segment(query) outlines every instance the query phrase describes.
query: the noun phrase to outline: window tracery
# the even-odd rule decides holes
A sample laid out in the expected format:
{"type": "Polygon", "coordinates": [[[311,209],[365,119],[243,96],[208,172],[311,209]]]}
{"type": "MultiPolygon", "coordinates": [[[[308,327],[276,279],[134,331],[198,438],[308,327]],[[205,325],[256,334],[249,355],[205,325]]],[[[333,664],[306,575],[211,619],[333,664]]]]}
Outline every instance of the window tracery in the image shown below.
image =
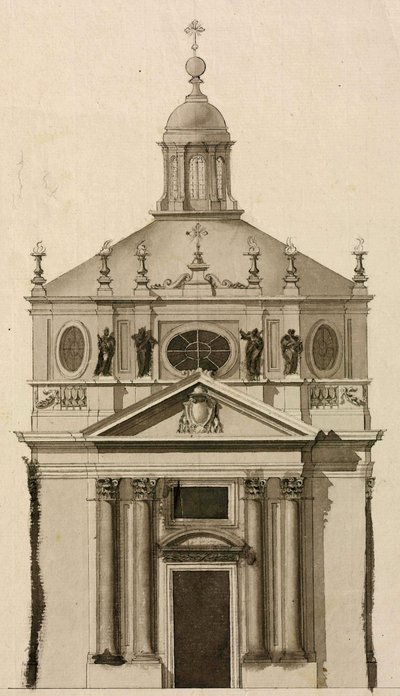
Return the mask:
{"type": "Polygon", "coordinates": [[[218,156],[216,161],[217,177],[217,195],[218,199],[222,199],[223,197],[223,179],[224,163],[224,159],[220,156],[218,156]]]}
{"type": "Polygon", "coordinates": [[[203,329],[193,329],[175,335],[168,344],[166,352],[168,360],[173,367],[181,372],[193,370],[200,368],[214,372],[225,366],[231,356],[231,347],[227,338],[221,334],[203,329]]]}
{"type": "Polygon", "coordinates": [[[171,186],[171,190],[173,199],[178,199],[178,165],[177,158],[174,154],[170,159],[170,166],[171,186]]]}
{"type": "Polygon", "coordinates": [[[189,172],[189,183],[190,197],[193,199],[205,199],[205,160],[203,156],[199,155],[195,155],[190,159],[189,172]]]}

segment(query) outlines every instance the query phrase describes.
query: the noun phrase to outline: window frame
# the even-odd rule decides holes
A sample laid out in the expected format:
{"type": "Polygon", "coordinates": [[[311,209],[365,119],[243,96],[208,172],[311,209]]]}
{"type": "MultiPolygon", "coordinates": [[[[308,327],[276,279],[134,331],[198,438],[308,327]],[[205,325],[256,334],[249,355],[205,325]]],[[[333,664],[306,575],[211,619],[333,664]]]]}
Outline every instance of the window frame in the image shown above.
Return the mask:
{"type": "Polygon", "coordinates": [[[317,321],[310,330],[306,343],[306,358],[309,369],[315,376],[321,379],[333,377],[338,371],[342,363],[343,355],[343,338],[341,333],[335,323],[324,318],[317,321]],[[327,326],[335,334],[337,342],[337,354],[333,363],[329,369],[323,370],[317,367],[314,360],[313,353],[314,340],[318,331],[323,326],[327,326]]]}
{"type": "Polygon", "coordinates": [[[81,321],[73,320],[63,324],[58,333],[56,341],[55,355],[57,367],[62,375],[69,379],[78,379],[86,370],[89,362],[90,354],[90,340],[88,331],[85,325],[81,321]],[[81,363],[78,369],[74,371],[70,371],[65,368],[62,362],[61,355],[61,348],[62,338],[66,330],[72,327],[78,328],[82,333],[84,341],[84,349],[81,363]]]}
{"type": "MultiPolygon", "coordinates": [[[[196,483],[189,486],[188,484],[182,486],[180,483],[172,487],[172,512],[174,520],[192,520],[200,522],[205,519],[211,519],[215,521],[225,520],[229,520],[229,488],[225,485],[221,484],[220,486],[215,485],[211,486],[200,486],[196,483]],[[224,491],[226,495],[226,515],[222,516],[212,516],[208,517],[204,515],[198,516],[182,515],[176,514],[176,493],[179,488],[180,493],[183,491],[207,489],[209,491],[216,491],[214,490],[224,491]]],[[[197,511],[201,510],[201,505],[197,505],[197,511]]]]}
{"type": "Polygon", "coordinates": [[[229,479],[218,479],[214,478],[206,479],[201,479],[186,478],[170,481],[168,495],[167,514],[166,527],[172,528],[191,527],[198,529],[202,528],[229,527],[237,527],[237,507],[238,485],[236,480],[229,479]],[[202,487],[209,488],[228,488],[228,513],[227,518],[175,518],[174,513],[174,490],[178,484],[182,488],[198,488],[202,487]]]}
{"type": "Polygon", "coordinates": [[[214,373],[218,377],[228,374],[237,361],[238,355],[238,343],[232,333],[223,327],[209,323],[199,322],[191,322],[175,327],[164,337],[161,349],[161,354],[164,366],[170,372],[181,377],[188,371],[182,371],[174,367],[170,362],[167,353],[168,346],[171,340],[176,336],[194,330],[205,330],[223,336],[228,342],[231,352],[230,356],[225,364],[214,373]]]}

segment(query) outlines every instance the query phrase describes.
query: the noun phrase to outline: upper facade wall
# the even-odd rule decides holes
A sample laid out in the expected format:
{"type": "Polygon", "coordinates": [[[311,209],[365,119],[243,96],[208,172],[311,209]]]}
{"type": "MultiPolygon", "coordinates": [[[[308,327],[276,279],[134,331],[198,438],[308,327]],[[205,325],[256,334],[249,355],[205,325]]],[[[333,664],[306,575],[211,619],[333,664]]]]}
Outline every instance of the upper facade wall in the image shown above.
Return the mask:
{"type": "Polygon", "coordinates": [[[302,379],[326,380],[347,378],[364,379],[368,377],[367,361],[366,302],[362,300],[308,302],[292,300],[241,300],[237,297],[233,303],[226,299],[220,303],[198,301],[195,305],[192,300],[120,303],[98,303],[95,299],[86,303],[63,303],[41,302],[33,307],[33,380],[90,380],[94,377],[98,355],[97,338],[107,329],[114,334],[116,342],[115,354],[112,362],[112,375],[119,379],[131,380],[141,377],[134,337],[143,326],[149,330],[154,341],[149,377],[154,380],[174,381],[182,377],[183,372],[196,368],[196,350],[200,350],[204,358],[203,369],[211,369],[219,379],[253,381],[246,367],[246,340],[241,338],[241,331],[246,333],[255,329],[262,332],[264,347],[262,354],[259,379],[281,379],[285,377],[285,362],[282,355],[281,338],[292,328],[303,342],[303,350],[295,374],[302,379]]]}

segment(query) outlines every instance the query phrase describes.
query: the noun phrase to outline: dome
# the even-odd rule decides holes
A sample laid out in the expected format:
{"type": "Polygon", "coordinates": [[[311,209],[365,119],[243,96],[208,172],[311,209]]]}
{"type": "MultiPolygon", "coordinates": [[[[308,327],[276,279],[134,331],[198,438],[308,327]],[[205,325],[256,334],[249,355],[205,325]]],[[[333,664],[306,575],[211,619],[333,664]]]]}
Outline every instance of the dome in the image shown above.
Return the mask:
{"type": "Polygon", "coordinates": [[[187,101],[176,108],[169,117],[166,127],[166,131],[175,130],[196,130],[200,129],[209,130],[222,130],[226,131],[227,127],[224,119],[219,110],[208,102],[209,101],[187,101]]]}

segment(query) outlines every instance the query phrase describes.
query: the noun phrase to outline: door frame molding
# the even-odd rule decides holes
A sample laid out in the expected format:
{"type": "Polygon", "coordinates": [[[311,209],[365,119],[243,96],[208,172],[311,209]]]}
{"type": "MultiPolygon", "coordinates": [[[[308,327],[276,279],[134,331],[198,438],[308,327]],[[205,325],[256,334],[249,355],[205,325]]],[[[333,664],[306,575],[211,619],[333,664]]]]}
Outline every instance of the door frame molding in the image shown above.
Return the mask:
{"type": "Polygon", "coordinates": [[[203,563],[167,562],[167,639],[166,643],[167,649],[167,659],[168,681],[167,688],[175,688],[174,638],[173,593],[173,571],[224,571],[229,573],[230,599],[230,661],[231,681],[230,688],[239,688],[239,654],[238,631],[238,598],[237,563],[203,563]]]}

